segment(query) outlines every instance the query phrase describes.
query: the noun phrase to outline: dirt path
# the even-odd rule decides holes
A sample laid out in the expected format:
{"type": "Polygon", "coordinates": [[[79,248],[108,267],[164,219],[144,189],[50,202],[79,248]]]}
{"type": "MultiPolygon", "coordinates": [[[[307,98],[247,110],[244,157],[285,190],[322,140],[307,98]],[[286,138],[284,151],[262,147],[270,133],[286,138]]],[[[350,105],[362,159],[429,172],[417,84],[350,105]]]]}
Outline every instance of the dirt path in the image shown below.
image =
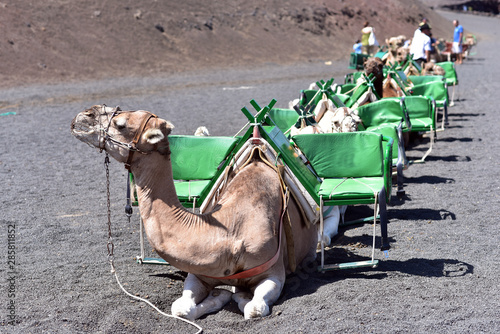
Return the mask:
{"type": "MultiPolygon", "coordinates": [[[[270,65],[266,67],[220,72],[186,73],[164,78],[140,78],[65,85],[40,86],[0,91],[0,114],[16,112],[12,115],[0,116],[0,173],[3,183],[0,245],[5,253],[0,275],[3,282],[0,297],[0,331],[11,333],[166,333],[196,333],[194,328],[180,322],[163,318],[147,306],[131,300],[120,291],[110,272],[106,257],[106,206],[103,155],[72,138],[69,131],[70,120],[80,111],[94,104],[120,105],[125,109],[147,109],[173,122],[177,134],[191,133],[200,125],[206,125],[213,135],[232,135],[246,123],[239,109],[254,99],[263,105],[275,97],[283,107],[312,81],[334,77],[340,82],[347,71],[347,63],[308,63],[294,68],[270,65]],[[9,267],[8,245],[16,245],[13,270],[9,267]],[[10,314],[15,315],[16,326],[8,325],[10,314]]],[[[442,13],[449,18],[458,17],[465,28],[480,37],[476,55],[457,68],[460,84],[457,88],[455,106],[450,109],[450,126],[438,135],[438,142],[427,163],[413,166],[406,172],[407,199],[402,203],[394,199],[389,212],[389,231],[393,247],[387,260],[377,253],[382,263],[375,270],[320,273],[304,270],[289,278],[282,296],[272,310],[272,315],[261,320],[245,321],[233,302],[220,312],[197,320],[206,333],[367,333],[425,333],[492,333],[500,331],[500,282],[498,265],[500,228],[498,224],[500,199],[498,126],[500,122],[496,99],[500,86],[497,58],[500,53],[500,20],[493,18],[442,13]]],[[[180,295],[185,274],[170,267],[136,265],[132,258],[139,253],[137,214],[127,223],[123,213],[126,175],[123,167],[113,162],[111,166],[111,204],[117,268],[122,282],[133,293],[147,298],[161,309],[169,312],[171,303],[180,295]]],[[[369,249],[356,247],[368,243],[371,226],[349,228],[328,253],[333,260],[367,256],[369,249]]],[[[408,152],[410,157],[419,157],[427,147],[426,140],[408,152]]]]}

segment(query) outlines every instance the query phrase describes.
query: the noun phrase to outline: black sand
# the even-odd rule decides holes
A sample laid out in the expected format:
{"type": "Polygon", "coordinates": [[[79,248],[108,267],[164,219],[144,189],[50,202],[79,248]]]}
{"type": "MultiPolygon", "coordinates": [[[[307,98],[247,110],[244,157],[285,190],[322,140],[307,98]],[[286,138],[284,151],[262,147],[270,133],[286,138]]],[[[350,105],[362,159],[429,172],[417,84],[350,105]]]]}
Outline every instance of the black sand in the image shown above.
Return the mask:
{"type": "MultiPolygon", "coordinates": [[[[262,106],[275,97],[283,107],[312,81],[334,77],[338,83],[348,71],[346,62],[329,66],[319,63],[308,63],[301,66],[286,67],[270,64],[265,67],[218,72],[188,73],[162,79],[139,78],[67,85],[38,86],[0,91],[1,114],[13,112],[17,114],[0,116],[0,171],[3,186],[0,242],[4,253],[0,273],[2,282],[0,296],[0,333],[195,333],[196,329],[179,321],[162,317],[145,304],[134,301],[122,293],[110,272],[106,257],[107,231],[104,156],[73,138],[69,131],[70,120],[79,112],[95,104],[120,105],[124,109],[147,109],[173,122],[176,134],[192,134],[198,125],[206,125],[213,135],[232,135],[246,123],[239,109],[255,98],[262,106]],[[14,273],[9,266],[8,243],[16,246],[14,273]],[[9,315],[15,316],[15,326],[9,325],[9,315]]],[[[234,303],[230,303],[220,312],[197,320],[206,333],[409,333],[495,333],[500,331],[499,224],[500,171],[498,130],[500,118],[497,108],[500,68],[496,62],[500,53],[500,22],[497,18],[441,13],[448,19],[459,18],[464,27],[478,36],[477,54],[457,67],[460,82],[455,95],[455,106],[450,108],[450,126],[438,135],[438,142],[425,164],[411,166],[406,173],[406,200],[400,203],[395,197],[389,211],[389,232],[393,247],[387,260],[377,251],[381,264],[377,269],[318,273],[313,270],[300,272],[291,277],[270,317],[246,322],[234,303]]],[[[180,296],[185,274],[171,267],[137,265],[133,259],[139,253],[137,209],[129,226],[124,215],[126,173],[122,166],[113,161],[111,165],[111,206],[117,271],[128,291],[146,298],[168,313],[172,302],[180,296]]],[[[348,228],[328,253],[330,259],[366,258],[371,250],[358,247],[370,243],[371,225],[348,228]]],[[[427,147],[428,139],[424,139],[407,153],[412,158],[419,158],[427,147]]]]}

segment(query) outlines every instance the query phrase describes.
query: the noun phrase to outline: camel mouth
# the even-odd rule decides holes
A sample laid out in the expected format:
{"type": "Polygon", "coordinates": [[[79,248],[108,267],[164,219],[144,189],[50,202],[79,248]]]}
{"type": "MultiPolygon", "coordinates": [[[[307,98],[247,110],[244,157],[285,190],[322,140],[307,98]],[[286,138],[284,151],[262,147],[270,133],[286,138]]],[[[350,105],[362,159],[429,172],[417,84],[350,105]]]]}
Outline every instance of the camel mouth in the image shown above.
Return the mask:
{"type": "Polygon", "coordinates": [[[78,137],[91,135],[97,132],[98,124],[98,120],[87,112],[84,112],[79,114],[72,120],[71,125],[71,132],[73,135],[78,137]]]}
{"type": "Polygon", "coordinates": [[[72,121],[71,126],[71,133],[74,135],[89,135],[95,133],[95,128],[91,125],[90,125],[85,122],[78,121],[78,116],[72,121]]]}

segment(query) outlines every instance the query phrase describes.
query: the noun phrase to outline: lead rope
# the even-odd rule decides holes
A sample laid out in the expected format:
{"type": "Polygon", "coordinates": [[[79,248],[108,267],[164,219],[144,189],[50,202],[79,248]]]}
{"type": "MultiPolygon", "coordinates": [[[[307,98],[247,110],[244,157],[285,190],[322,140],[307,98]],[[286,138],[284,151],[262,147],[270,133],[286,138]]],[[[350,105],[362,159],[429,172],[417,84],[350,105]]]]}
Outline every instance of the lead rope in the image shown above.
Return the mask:
{"type": "MultiPolygon", "coordinates": [[[[201,334],[203,331],[202,327],[201,327],[195,323],[183,318],[173,315],[168,314],[162,311],[154,305],[149,301],[137,296],[133,295],[126,290],[121,283],[117,275],[114,263],[114,245],[111,232],[111,221],[110,198],[110,192],[109,169],[109,164],[110,162],[108,153],[106,152],[105,162],[106,178],[107,207],[108,227],[108,243],[107,241],[108,258],[111,268],[111,272],[115,277],[118,284],[122,291],[131,298],[144,302],[150,306],[163,316],[180,320],[184,322],[197,328],[198,330],[195,334],[201,334]]],[[[131,215],[127,212],[129,220],[131,215]]]]}

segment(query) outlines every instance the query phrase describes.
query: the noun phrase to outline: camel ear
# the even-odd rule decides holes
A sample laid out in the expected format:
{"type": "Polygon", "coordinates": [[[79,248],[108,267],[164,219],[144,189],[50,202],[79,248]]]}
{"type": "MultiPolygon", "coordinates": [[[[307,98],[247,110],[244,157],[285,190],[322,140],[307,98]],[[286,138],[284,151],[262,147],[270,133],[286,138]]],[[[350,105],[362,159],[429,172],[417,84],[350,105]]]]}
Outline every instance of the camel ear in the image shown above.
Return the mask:
{"type": "Polygon", "coordinates": [[[157,128],[153,128],[145,131],[143,135],[143,139],[148,143],[153,145],[156,144],[165,138],[165,137],[161,130],[157,128]]]}
{"type": "Polygon", "coordinates": [[[165,126],[166,128],[169,132],[170,133],[173,128],[174,130],[174,125],[170,122],[169,121],[165,121],[165,126]]]}

